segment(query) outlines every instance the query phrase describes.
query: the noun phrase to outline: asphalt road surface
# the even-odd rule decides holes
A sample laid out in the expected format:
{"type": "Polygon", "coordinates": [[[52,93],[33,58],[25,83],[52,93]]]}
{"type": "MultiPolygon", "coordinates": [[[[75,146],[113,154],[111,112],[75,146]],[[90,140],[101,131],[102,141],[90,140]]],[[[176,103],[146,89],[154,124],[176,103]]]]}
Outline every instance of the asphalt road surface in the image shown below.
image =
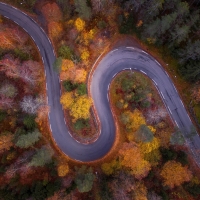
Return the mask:
{"type": "MultiPolygon", "coordinates": [[[[37,23],[27,15],[19,10],[3,3],[0,3],[0,14],[12,20],[24,29],[32,37],[40,52],[45,68],[48,103],[51,109],[49,115],[49,122],[53,137],[58,147],[67,155],[72,158],[83,162],[96,160],[104,156],[112,147],[115,137],[115,127],[113,118],[109,103],[108,91],[110,82],[116,74],[123,70],[130,70],[130,73],[134,73],[135,70],[147,75],[154,83],[157,88],[174,123],[183,132],[185,139],[190,132],[192,123],[174,85],[170,78],[157,61],[147,53],[139,49],[132,47],[121,47],[110,52],[106,56],[102,58],[97,68],[93,74],[90,88],[94,104],[97,111],[101,126],[101,133],[97,141],[88,145],[81,144],[74,140],[70,135],[64,119],[64,115],[60,101],[60,81],[57,73],[53,71],[53,67],[52,66],[55,60],[55,56],[53,48],[50,41],[45,33],[37,23]]],[[[200,166],[200,156],[198,152],[200,148],[200,137],[197,135],[188,140],[187,138],[186,143],[191,150],[198,165],[200,166]]]]}

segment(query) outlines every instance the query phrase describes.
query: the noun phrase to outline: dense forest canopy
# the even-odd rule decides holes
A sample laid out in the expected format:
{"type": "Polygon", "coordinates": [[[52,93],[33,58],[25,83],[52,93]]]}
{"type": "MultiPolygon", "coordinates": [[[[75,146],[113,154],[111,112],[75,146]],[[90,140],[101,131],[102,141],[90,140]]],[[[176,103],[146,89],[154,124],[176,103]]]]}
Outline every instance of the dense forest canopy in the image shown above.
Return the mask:
{"type": "Polygon", "coordinates": [[[119,4],[129,13],[129,17],[119,16],[121,21],[120,29],[122,33],[130,33],[135,30],[138,34],[138,35],[142,40],[155,45],[165,47],[166,54],[170,54],[179,60],[179,71],[186,80],[192,81],[196,81],[200,79],[200,68],[199,70],[200,62],[200,14],[199,16],[200,1],[189,1],[173,0],[175,1],[167,0],[130,0],[128,1],[118,1],[119,4]],[[132,23],[134,23],[139,27],[136,31],[132,23]]]}

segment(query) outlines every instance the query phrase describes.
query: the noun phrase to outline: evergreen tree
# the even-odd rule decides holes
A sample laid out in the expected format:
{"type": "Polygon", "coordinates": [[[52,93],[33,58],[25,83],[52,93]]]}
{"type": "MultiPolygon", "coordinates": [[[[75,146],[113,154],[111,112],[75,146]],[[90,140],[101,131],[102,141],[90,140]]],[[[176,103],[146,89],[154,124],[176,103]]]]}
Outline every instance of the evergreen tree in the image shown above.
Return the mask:
{"type": "Polygon", "coordinates": [[[21,135],[19,135],[15,143],[16,146],[22,148],[27,148],[33,146],[38,140],[39,142],[40,136],[41,138],[41,134],[36,128],[34,132],[33,130],[33,132],[21,135]]]}
{"type": "MultiPolygon", "coordinates": [[[[190,31],[190,26],[186,25],[181,26],[177,25],[176,24],[174,31],[171,33],[172,41],[178,43],[176,44],[180,44],[183,40],[184,41],[188,38],[190,31]]],[[[170,43],[169,45],[171,45],[170,43]]]]}
{"type": "Polygon", "coordinates": [[[161,34],[165,34],[167,30],[169,30],[171,26],[175,21],[177,17],[177,13],[173,13],[169,14],[162,16],[161,21],[161,34]]]}
{"type": "Polygon", "coordinates": [[[53,69],[57,72],[59,73],[61,71],[62,59],[63,58],[60,57],[56,58],[55,62],[53,64],[53,69]]]}
{"type": "Polygon", "coordinates": [[[76,183],[78,191],[82,193],[87,192],[88,192],[92,189],[94,178],[95,180],[95,175],[93,174],[92,169],[91,167],[87,169],[87,167],[83,165],[82,167],[78,169],[78,168],[75,167],[76,171],[75,183],[76,183]]]}
{"type": "Polygon", "coordinates": [[[87,2],[86,0],[74,0],[74,5],[75,3],[76,10],[78,13],[80,17],[81,18],[85,20],[89,20],[91,17],[92,16],[91,9],[92,8],[88,7],[87,2]]]}
{"type": "Polygon", "coordinates": [[[79,84],[77,88],[77,92],[79,95],[83,95],[87,94],[87,88],[86,84],[82,83],[80,84],[79,84]]]}
{"type": "Polygon", "coordinates": [[[189,61],[187,60],[200,60],[200,40],[197,40],[193,42],[190,41],[192,40],[189,40],[186,45],[185,48],[180,49],[178,53],[178,54],[180,57],[180,63],[185,63],[189,61]]]}
{"type": "Polygon", "coordinates": [[[23,123],[28,129],[33,130],[36,126],[35,117],[37,116],[33,115],[26,115],[23,121],[23,123]]]}
{"type": "Polygon", "coordinates": [[[44,146],[43,147],[37,150],[35,155],[33,157],[29,164],[29,166],[33,166],[37,167],[40,166],[44,166],[46,164],[51,162],[53,154],[53,151],[50,149],[44,146]]]}
{"type": "Polygon", "coordinates": [[[173,145],[183,145],[185,142],[185,140],[180,130],[178,129],[171,135],[170,139],[170,143],[173,145]]]}

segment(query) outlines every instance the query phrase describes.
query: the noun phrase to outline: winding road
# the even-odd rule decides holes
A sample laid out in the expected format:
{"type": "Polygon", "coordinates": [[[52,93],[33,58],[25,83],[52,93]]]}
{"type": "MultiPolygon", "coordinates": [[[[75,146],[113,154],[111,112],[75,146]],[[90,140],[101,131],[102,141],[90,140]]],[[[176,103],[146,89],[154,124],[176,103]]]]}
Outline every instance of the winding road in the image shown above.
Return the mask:
{"type": "Polygon", "coordinates": [[[51,42],[44,31],[31,17],[19,10],[3,3],[0,3],[0,14],[12,20],[20,26],[32,37],[40,52],[45,68],[46,84],[48,103],[51,109],[49,115],[49,122],[53,137],[58,147],[67,155],[72,158],[83,162],[96,160],[104,156],[111,148],[115,139],[115,126],[113,116],[110,108],[108,95],[109,85],[114,76],[122,70],[136,70],[147,75],[153,81],[159,92],[171,117],[176,125],[183,133],[186,139],[186,143],[191,151],[197,164],[200,168],[200,156],[198,152],[200,148],[200,139],[198,134],[188,140],[187,136],[190,132],[192,123],[187,113],[176,89],[167,73],[163,69],[159,63],[151,56],[140,49],[132,47],[121,47],[110,52],[106,56],[102,58],[97,67],[92,75],[90,89],[94,104],[97,111],[101,126],[101,133],[99,138],[94,143],[87,145],[81,144],[74,140],[70,135],[64,119],[64,113],[60,101],[60,82],[58,74],[53,70],[52,66],[55,60],[55,54],[51,42]]]}

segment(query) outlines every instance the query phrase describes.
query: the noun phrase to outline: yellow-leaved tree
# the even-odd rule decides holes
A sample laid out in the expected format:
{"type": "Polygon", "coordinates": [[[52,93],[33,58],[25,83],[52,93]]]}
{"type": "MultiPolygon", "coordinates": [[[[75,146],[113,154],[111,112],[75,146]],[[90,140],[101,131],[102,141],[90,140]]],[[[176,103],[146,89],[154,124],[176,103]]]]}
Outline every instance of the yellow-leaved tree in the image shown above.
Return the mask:
{"type": "Polygon", "coordinates": [[[96,30],[94,29],[89,30],[91,31],[83,31],[81,35],[80,42],[81,43],[86,46],[88,46],[90,42],[91,42],[94,37],[96,30]]]}
{"type": "Polygon", "coordinates": [[[63,177],[67,175],[69,171],[69,166],[66,164],[63,164],[59,165],[57,169],[58,175],[58,176],[63,177]]]}
{"type": "Polygon", "coordinates": [[[82,51],[81,55],[81,59],[84,61],[88,61],[90,54],[89,52],[85,47],[82,51]]]}
{"type": "Polygon", "coordinates": [[[159,139],[158,139],[154,137],[152,141],[150,142],[141,142],[139,146],[140,146],[141,151],[143,154],[147,154],[153,151],[154,150],[159,148],[160,147],[160,143],[159,139]]]}
{"type": "Polygon", "coordinates": [[[151,168],[150,164],[148,161],[144,160],[143,154],[141,152],[137,144],[133,142],[129,142],[131,143],[125,143],[123,144],[121,149],[120,149],[119,153],[121,164],[124,167],[130,170],[130,171],[135,177],[139,179],[145,177],[148,173],[151,168]]]}
{"type": "Polygon", "coordinates": [[[75,21],[75,26],[78,31],[82,31],[85,27],[85,21],[80,18],[77,18],[75,21]]]}
{"type": "Polygon", "coordinates": [[[170,187],[170,188],[174,188],[175,186],[179,186],[183,183],[191,180],[192,176],[190,170],[188,170],[187,166],[182,167],[181,163],[174,161],[169,161],[165,163],[160,174],[163,177],[164,181],[164,185],[166,185],[170,187]]]}
{"type": "Polygon", "coordinates": [[[144,159],[150,162],[152,164],[150,165],[156,166],[161,158],[161,155],[159,150],[160,144],[160,143],[159,139],[158,139],[154,137],[152,141],[148,142],[143,142],[139,144],[140,149],[144,156],[144,159]]]}
{"type": "Polygon", "coordinates": [[[101,166],[102,171],[107,175],[110,175],[114,173],[115,171],[120,169],[121,167],[120,162],[115,159],[113,160],[109,163],[103,163],[101,166]]]}
{"type": "Polygon", "coordinates": [[[62,71],[68,71],[69,69],[74,67],[74,65],[73,61],[66,59],[62,59],[62,63],[61,68],[62,71]]]}
{"type": "Polygon", "coordinates": [[[124,112],[121,117],[121,122],[125,124],[127,129],[129,129],[134,132],[138,130],[138,129],[142,124],[146,124],[145,119],[142,114],[138,109],[135,109],[133,112],[129,111],[124,112]]]}
{"type": "Polygon", "coordinates": [[[89,114],[89,110],[92,104],[92,99],[86,96],[87,95],[83,95],[78,97],[77,97],[71,106],[70,110],[70,114],[74,119],[75,121],[80,118],[86,119],[89,118],[90,112],[89,114]]]}
{"type": "Polygon", "coordinates": [[[64,92],[66,93],[62,94],[60,101],[60,102],[62,105],[64,109],[70,109],[72,105],[74,102],[73,93],[71,92],[64,92]]]}

